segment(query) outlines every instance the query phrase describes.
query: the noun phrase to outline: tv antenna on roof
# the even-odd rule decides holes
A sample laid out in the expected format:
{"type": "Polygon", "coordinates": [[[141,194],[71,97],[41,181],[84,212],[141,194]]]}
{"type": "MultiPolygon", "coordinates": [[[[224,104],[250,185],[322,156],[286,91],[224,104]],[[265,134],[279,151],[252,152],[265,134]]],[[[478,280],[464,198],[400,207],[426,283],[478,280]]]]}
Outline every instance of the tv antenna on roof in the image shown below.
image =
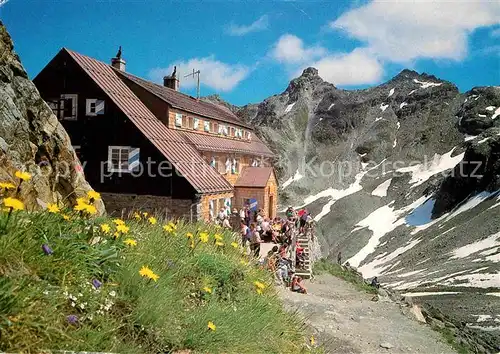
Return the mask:
{"type": "Polygon", "coordinates": [[[183,77],[188,77],[192,76],[194,78],[196,74],[197,76],[197,98],[199,101],[200,95],[200,70],[197,70],[193,69],[192,73],[186,75],[183,77]]]}

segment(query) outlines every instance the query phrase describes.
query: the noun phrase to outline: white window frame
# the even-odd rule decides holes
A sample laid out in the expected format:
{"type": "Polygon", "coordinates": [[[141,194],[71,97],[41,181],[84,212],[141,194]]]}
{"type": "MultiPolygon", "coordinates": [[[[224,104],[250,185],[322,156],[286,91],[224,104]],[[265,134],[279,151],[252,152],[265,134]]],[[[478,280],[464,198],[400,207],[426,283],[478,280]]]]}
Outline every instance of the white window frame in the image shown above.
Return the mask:
{"type": "Polygon", "coordinates": [[[60,112],[62,113],[58,113],[62,116],[58,117],[62,120],[72,121],[76,121],[78,118],[78,95],[76,94],[61,94],[60,97],[60,112]],[[64,116],[64,100],[68,100],[66,99],[71,99],[72,101],[72,116],[68,117],[64,116]]]}
{"type": "Polygon", "coordinates": [[[86,99],[86,116],[95,116],[104,114],[105,105],[105,101],[104,100],[94,99],[86,99]],[[102,104],[102,113],[97,113],[98,104],[102,104]],[[94,112],[91,111],[91,105],[94,104],[94,108],[95,108],[94,112]]]}
{"type": "Polygon", "coordinates": [[[108,146],[108,172],[127,173],[131,173],[137,171],[139,167],[140,163],[140,148],[135,148],[128,146],[108,146]],[[119,161],[122,161],[122,154],[125,154],[127,161],[125,168],[122,162],[118,167],[114,165],[112,161],[113,152],[118,150],[119,154],[119,161]],[[130,163],[131,158],[137,156],[137,159],[130,163]]]}

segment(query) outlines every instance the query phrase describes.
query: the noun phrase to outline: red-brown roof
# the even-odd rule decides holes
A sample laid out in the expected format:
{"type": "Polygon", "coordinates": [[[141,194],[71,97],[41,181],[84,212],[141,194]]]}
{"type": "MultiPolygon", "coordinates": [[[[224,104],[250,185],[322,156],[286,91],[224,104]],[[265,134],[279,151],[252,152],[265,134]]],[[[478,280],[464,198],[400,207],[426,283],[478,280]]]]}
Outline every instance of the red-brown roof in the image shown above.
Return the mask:
{"type": "Polygon", "coordinates": [[[122,80],[111,66],[97,60],[63,48],[90,77],[109,97],[130,120],[156,147],[164,156],[189,182],[199,193],[214,193],[232,190],[232,186],[213,168],[206,162],[198,151],[176,131],[169,129],[161,122],[153,114],[122,80]]]}
{"type": "Polygon", "coordinates": [[[230,123],[252,129],[252,127],[241,121],[238,117],[225,107],[199,100],[191,96],[184,94],[173,89],[162,86],[133,75],[132,74],[115,69],[118,74],[123,77],[130,80],[163,100],[175,108],[181,109],[198,115],[230,123]]]}
{"type": "Polygon", "coordinates": [[[192,132],[184,131],[180,133],[191,142],[198,150],[218,152],[228,152],[246,154],[268,157],[273,157],[274,155],[270,149],[258,138],[253,134],[250,141],[238,140],[192,132]]]}
{"type": "Polygon", "coordinates": [[[266,187],[267,183],[273,172],[273,167],[250,167],[246,166],[248,167],[243,167],[239,177],[235,184],[235,187],[266,187]]]}

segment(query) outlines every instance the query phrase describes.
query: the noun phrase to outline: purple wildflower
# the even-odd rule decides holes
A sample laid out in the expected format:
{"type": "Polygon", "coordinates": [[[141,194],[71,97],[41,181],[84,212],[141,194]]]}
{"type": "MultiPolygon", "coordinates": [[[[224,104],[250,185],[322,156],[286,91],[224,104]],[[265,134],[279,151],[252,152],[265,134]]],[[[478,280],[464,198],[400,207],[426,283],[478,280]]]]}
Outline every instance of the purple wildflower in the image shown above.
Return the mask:
{"type": "Polygon", "coordinates": [[[43,252],[47,255],[49,255],[53,254],[53,251],[47,244],[43,244],[42,247],[43,252]]]}
{"type": "Polygon", "coordinates": [[[70,324],[74,325],[78,323],[78,317],[75,315],[69,315],[68,317],[67,315],[67,320],[70,324]]]}
{"type": "Polygon", "coordinates": [[[94,279],[93,278],[92,283],[95,288],[96,289],[100,288],[102,286],[102,282],[98,281],[100,280],[94,279]]]}

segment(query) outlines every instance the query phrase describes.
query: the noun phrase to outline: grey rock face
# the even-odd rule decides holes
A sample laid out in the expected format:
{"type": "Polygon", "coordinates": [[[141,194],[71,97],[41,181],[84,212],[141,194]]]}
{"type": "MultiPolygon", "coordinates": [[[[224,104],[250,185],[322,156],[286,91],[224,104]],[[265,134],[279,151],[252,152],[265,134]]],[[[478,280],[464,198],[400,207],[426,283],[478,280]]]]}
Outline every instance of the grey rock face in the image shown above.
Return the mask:
{"type": "MultiPolygon", "coordinates": [[[[299,78],[293,79],[283,93],[270,97],[259,104],[251,104],[236,110],[239,116],[257,128],[259,136],[280,156],[276,163],[281,185],[281,203],[307,207],[315,217],[323,254],[335,261],[338,252],[366,278],[378,277],[385,288],[406,293],[432,291],[438,294],[424,297],[439,299],[439,308],[448,315],[465,323],[475,332],[493,337],[493,344],[500,347],[500,317],[492,314],[490,307],[500,308],[499,288],[500,210],[499,157],[500,87],[479,87],[461,94],[455,85],[430,75],[404,70],[391,80],[378,86],[362,90],[342,90],[322,80],[315,69],[309,68],[299,78]],[[465,299],[467,306],[454,306],[456,299],[465,299]]],[[[420,296],[413,296],[415,303],[420,303],[420,296]]]]}
{"type": "MultiPolygon", "coordinates": [[[[5,27],[0,21],[0,181],[18,183],[14,176],[15,170],[25,170],[33,174],[32,180],[23,183],[20,192],[20,198],[24,201],[27,208],[31,210],[40,209],[45,203],[56,202],[71,206],[77,198],[85,195],[91,188],[80,171],[80,165],[72,147],[69,137],[49,107],[41,98],[35,86],[29,79],[14,50],[12,41],[5,27]]],[[[104,207],[101,202],[98,208],[100,212],[104,212],[104,207]]]]}

